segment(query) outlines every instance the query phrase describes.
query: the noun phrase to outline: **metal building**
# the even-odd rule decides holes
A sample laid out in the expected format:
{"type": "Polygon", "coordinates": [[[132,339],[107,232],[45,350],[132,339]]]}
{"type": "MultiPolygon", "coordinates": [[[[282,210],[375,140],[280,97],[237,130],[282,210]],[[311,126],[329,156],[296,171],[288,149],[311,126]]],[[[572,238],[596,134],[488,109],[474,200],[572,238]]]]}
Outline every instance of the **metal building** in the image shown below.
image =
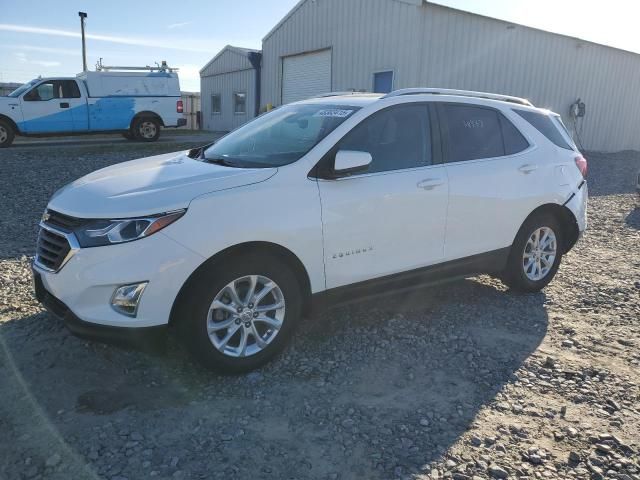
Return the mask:
{"type": "MultiPolygon", "coordinates": [[[[549,108],[563,115],[566,124],[577,133],[585,149],[603,151],[640,150],[640,137],[637,133],[640,122],[640,55],[614,48],[462,11],[422,0],[302,0],[264,37],[262,48],[261,105],[279,105],[329,91],[357,90],[385,92],[394,89],[419,86],[477,90],[527,97],[537,106],[549,108]],[[578,99],[586,105],[586,116],[577,118],[570,116],[570,108],[578,99]]],[[[206,86],[203,78],[203,104],[206,86]]]]}
{"type": "Polygon", "coordinates": [[[241,125],[256,115],[259,107],[258,103],[260,86],[260,55],[259,51],[227,45],[206,65],[200,70],[201,84],[201,96],[202,128],[214,131],[230,131],[241,125]]]}

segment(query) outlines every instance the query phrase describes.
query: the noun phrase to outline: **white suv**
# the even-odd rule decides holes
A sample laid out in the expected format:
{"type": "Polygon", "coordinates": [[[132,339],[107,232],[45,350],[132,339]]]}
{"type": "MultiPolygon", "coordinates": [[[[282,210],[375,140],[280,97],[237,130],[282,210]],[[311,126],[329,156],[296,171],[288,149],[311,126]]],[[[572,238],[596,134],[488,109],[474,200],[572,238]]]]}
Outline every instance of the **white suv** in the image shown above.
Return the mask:
{"type": "Polygon", "coordinates": [[[196,357],[208,367],[238,372],[255,368],[274,356],[284,345],[301,316],[317,301],[338,301],[482,273],[495,274],[514,290],[536,292],[548,284],[558,269],[562,256],[573,246],[586,226],[587,166],[557,114],[536,108],[519,98],[473,92],[429,89],[404,89],[384,96],[369,94],[333,94],[284,106],[259,117],[207,147],[127,162],[96,171],[64,187],[53,196],[42,219],[34,267],[37,297],[77,334],[130,338],[153,327],[172,325],[196,357]]]}

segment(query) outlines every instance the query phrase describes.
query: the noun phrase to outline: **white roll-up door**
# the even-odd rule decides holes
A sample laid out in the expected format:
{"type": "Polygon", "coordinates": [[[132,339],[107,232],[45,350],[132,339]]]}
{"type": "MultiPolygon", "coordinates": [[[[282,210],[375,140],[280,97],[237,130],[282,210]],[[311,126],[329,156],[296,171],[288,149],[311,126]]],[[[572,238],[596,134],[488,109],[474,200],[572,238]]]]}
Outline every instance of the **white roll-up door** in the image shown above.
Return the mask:
{"type": "Polygon", "coordinates": [[[331,50],[325,50],[317,52],[286,57],[283,60],[282,104],[285,104],[309,98],[324,93],[331,92],[331,50]]]}

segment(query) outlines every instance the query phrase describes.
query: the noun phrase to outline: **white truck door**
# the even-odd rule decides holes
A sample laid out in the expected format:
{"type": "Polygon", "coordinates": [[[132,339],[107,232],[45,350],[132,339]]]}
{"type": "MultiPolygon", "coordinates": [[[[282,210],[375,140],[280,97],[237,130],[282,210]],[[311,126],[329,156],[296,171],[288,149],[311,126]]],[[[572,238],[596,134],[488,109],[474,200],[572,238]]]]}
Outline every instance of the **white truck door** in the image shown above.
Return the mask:
{"type": "Polygon", "coordinates": [[[373,160],[366,171],[337,179],[320,179],[318,183],[321,197],[326,279],[328,289],[439,263],[443,256],[448,190],[445,165],[432,165],[432,154],[428,105],[413,103],[393,106],[374,113],[349,132],[337,145],[338,150],[366,151],[371,154],[373,160]]]}
{"type": "Polygon", "coordinates": [[[67,103],[72,116],[73,128],[73,132],[86,132],[89,128],[88,118],[87,99],[82,93],[77,81],[75,80],[61,80],[62,87],[61,92],[62,92],[61,103],[67,103]]]}
{"type": "Polygon", "coordinates": [[[23,118],[23,122],[20,129],[27,133],[56,133],[71,132],[73,129],[73,124],[72,115],[69,102],[63,98],[62,87],[62,82],[58,80],[45,80],[27,92],[21,97],[20,101],[23,118]]]}

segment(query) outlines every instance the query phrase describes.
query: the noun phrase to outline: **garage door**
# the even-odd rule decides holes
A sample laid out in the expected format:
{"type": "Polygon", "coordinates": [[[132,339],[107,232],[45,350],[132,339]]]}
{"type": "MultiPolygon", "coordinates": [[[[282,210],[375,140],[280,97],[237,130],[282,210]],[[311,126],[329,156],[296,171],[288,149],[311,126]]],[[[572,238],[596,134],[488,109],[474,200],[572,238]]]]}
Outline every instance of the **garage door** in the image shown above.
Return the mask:
{"type": "Polygon", "coordinates": [[[323,50],[323,51],[300,55],[291,56],[283,58],[283,72],[282,103],[284,104],[309,98],[319,94],[326,93],[331,91],[331,50],[323,50]]]}

